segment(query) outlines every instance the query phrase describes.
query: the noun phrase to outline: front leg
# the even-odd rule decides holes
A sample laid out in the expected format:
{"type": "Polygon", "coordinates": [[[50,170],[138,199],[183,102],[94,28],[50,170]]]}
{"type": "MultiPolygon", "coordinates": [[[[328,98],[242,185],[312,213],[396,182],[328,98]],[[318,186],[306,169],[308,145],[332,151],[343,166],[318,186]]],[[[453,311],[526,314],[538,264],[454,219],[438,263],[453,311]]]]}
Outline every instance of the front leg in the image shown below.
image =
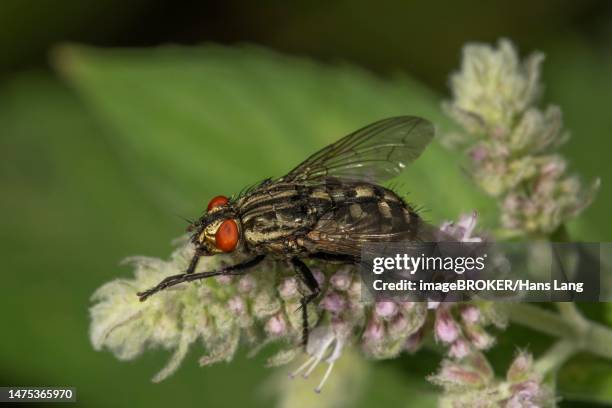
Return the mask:
{"type": "Polygon", "coordinates": [[[218,271],[194,273],[189,271],[186,273],[174,275],[168,277],[164,279],[154,287],[142,292],[137,293],[140,301],[144,301],[149,297],[154,294],[169,287],[182,283],[220,275],[238,275],[246,273],[248,269],[260,263],[265,257],[265,255],[258,255],[258,256],[242,263],[225,267],[218,271]]]}
{"type": "Polygon", "coordinates": [[[305,348],[307,346],[309,334],[308,315],[307,308],[308,304],[318,296],[320,292],[320,288],[318,283],[311,271],[305,263],[295,256],[291,261],[296,270],[300,275],[311,293],[308,295],[304,295],[301,300],[301,304],[303,324],[302,331],[302,344],[305,348]]]}

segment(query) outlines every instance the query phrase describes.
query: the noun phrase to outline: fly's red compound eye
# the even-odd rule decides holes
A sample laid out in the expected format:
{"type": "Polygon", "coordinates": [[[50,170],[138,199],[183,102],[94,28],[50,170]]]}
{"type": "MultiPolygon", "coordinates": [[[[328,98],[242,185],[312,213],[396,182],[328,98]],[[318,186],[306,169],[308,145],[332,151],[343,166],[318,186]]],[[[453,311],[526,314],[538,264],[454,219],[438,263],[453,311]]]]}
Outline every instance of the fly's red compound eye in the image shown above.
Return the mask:
{"type": "Polygon", "coordinates": [[[217,231],[215,235],[215,244],[218,249],[224,252],[229,252],[233,251],[236,247],[239,239],[239,233],[237,223],[233,219],[229,219],[222,222],[217,231]]]}
{"type": "Polygon", "coordinates": [[[207,208],[207,211],[211,211],[212,209],[217,207],[219,206],[226,205],[229,201],[227,197],[222,195],[218,195],[218,196],[213,197],[210,201],[207,208]]]}

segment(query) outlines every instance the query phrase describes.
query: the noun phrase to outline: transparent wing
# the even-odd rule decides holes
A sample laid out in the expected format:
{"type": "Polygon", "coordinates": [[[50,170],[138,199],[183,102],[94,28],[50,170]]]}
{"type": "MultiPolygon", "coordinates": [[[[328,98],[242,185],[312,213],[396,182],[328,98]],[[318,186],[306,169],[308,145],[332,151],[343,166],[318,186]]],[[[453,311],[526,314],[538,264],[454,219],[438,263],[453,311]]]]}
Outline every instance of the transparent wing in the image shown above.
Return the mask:
{"type": "Polygon", "coordinates": [[[360,180],[378,183],[396,176],[413,161],[419,157],[434,136],[434,128],[430,122],[422,118],[411,116],[402,116],[385,119],[369,125],[348,135],[314,154],[282,178],[286,181],[299,181],[315,183],[326,177],[330,176],[351,180],[360,180]]]}
{"type": "Polygon", "coordinates": [[[363,248],[364,244],[378,242],[421,241],[424,223],[416,219],[412,222],[407,222],[402,218],[396,218],[391,222],[383,217],[378,210],[378,204],[375,200],[370,203],[361,203],[360,208],[369,215],[356,219],[350,215],[350,205],[332,210],[321,217],[314,228],[315,233],[306,235],[315,251],[336,254],[346,254],[358,257],[363,248]]]}

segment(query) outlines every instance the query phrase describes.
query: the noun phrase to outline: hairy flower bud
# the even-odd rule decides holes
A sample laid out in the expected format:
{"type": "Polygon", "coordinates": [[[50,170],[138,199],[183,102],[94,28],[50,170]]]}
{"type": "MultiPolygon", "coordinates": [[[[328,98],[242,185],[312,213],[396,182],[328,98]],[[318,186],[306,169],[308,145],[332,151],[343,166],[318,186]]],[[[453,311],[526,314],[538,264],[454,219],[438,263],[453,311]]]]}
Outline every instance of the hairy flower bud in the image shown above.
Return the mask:
{"type": "Polygon", "coordinates": [[[532,372],[533,359],[530,353],[522,352],[518,353],[507,372],[506,379],[510,382],[518,382],[526,380],[532,372]]]}
{"type": "Polygon", "coordinates": [[[478,323],[480,319],[480,312],[478,308],[474,305],[466,305],[461,307],[460,311],[462,319],[465,323],[472,324],[478,323]]]}
{"type": "Polygon", "coordinates": [[[465,357],[470,354],[471,349],[469,343],[463,339],[459,338],[452,344],[449,350],[449,355],[454,358],[461,359],[465,357]]]}
{"type": "Polygon", "coordinates": [[[332,313],[337,314],[341,312],[345,309],[346,305],[346,301],[343,295],[333,291],[327,293],[321,301],[320,307],[332,313]]]}
{"type": "Polygon", "coordinates": [[[234,296],[228,300],[228,307],[231,312],[237,315],[241,315],[242,314],[246,311],[246,307],[245,303],[242,298],[238,296],[234,296]]]}
{"type": "Polygon", "coordinates": [[[556,151],[568,138],[568,132],[564,131],[561,110],[554,105],[540,111],[535,105],[541,87],[539,80],[543,54],[536,53],[528,57],[522,64],[514,46],[508,40],[501,40],[496,48],[481,44],[471,44],[464,48],[461,70],[451,77],[452,100],[444,105],[447,113],[463,127],[466,135],[450,134],[448,145],[465,147],[471,161],[469,171],[474,181],[488,194],[499,199],[502,226],[511,234],[551,234],[561,225],[578,214],[593,201],[599,186],[598,180],[585,187],[576,176],[567,175],[567,163],[556,151]]]}
{"type": "Polygon", "coordinates": [[[377,316],[386,320],[392,317],[397,313],[398,309],[397,304],[391,301],[379,301],[381,302],[376,302],[375,307],[375,312],[377,316]]]}
{"type": "Polygon", "coordinates": [[[441,307],[436,310],[435,327],[435,335],[437,340],[447,343],[453,343],[457,338],[459,334],[459,328],[457,324],[446,307],[441,307]]]}
{"type": "MultiPolygon", "coordinates": [[[[132,260],[136,268],[135,278],[110,282],[96,291],[92,308],[91,340],[96,349],[108,348],[120,359],[133,359],[148,347],[172,349],[174,353],[165,367],[153,379],[160,382],[177,369],[192,344],[200,339],[208,353],[199,362],[206,365],[232,359],[241,343],[251,346],[254,353],[271,342],[282,342],[286,346],[267,361],[269,365],[285,364],[300,356],[303,325],[302,314],[298,312],[303,295],[298,278],[265,263],[249,271],[248,275],[221,279],[204,279],[197,283],[182,283],[173,290],[162,291],[144,302],[139,302],[136,292],[152,286],[166,277],[185,270],[193,255],[193,245],[183,242],[168,261],[140,258],[132,260]]],[[[362,284],[353,265],[339,267],[323,263],[315,270],[322,291],[308,306],[309,327],[311,331],[307,345],[308,360],[300,368],[307,377],[319,363],[326,362],[328,366],[316,390],[320,391],[347,342],[355,343],[365,356],[375,359],[393,358],[403,351],[415,351],[432,328],[427,322],[429,313],[435,315],[434,333],[440,341],[452,349],[448,352],[462,358],[468,347],[459,336],[462,329],[452,315],[462,316],[459,322],[472,321],[485,322],[480,316],[481,307],[449,303],[431,303],[417,302],[371,301],[362,296],[362,284]]],[[[475,216],[462,218],[458,223],[447,223],[447,228],[462,239],[474,240],[475,216]]],[[[206,270],[213,270],[221,265],[214,257],[201,258],[199,267],[206,270]]]]}
{"type": "Polygon", "coordinates": [[[336,289],[340,291],[344,291],[348,290],[352,282],[351,274],[351,270],[347,267],[343,267],[338,270],[330,279],[331,285],[336,289]]]}
{"type": "Polygon", "coordinates": [[[279,314],[273,316],[267,321],[265,325],[265,329],[268,334],[273,337],[279,337],[286,334],[287,324],[283,316],[279,314]]]}
{"type": "Polygon", "coordinates": [[[297,279],[294,277],[290,277],[283,280],[278,289],[279,293],[282,298],[286,300],[295,298],[299,296],[298,283],[297,279]]]}

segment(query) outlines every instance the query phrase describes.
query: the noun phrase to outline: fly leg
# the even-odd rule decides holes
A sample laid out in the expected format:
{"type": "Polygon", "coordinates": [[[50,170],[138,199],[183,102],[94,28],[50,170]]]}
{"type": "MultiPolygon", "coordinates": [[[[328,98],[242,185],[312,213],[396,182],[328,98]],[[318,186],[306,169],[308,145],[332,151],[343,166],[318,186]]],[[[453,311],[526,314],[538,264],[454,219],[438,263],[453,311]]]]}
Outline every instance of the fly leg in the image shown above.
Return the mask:
{"type": "Polygon", "coordinates": [[[341,263],[348,264],[355,264],[359,263],[357,258],[351,255],[341,254],[337,254],[321,252],[316,252],[309,255],[309,258],[313,259],[317,259],[325,261],[341,263]]]}
{"type": "Polygon", "coordinates": [[[154,294],[169,287],[182,283],[206,278],[214,276],[225,275],[240,275],[246,273],[248,269],[260,263],[265,257],[265,255],[258,255],[256,257],[239,264],[227,266],[218,271],[194,273],[195,265],[198,262],[191,260],[190,267],[186,273],[169,276],[153,287],[145,291],[137,293],[140,301],[144,301],[149,297],[154,294]],[[193,264],[193,270],[191,268],[193,264]]]}
{"type": "Polygon", "coordinates": [[[194,273],[198,263],[201,256],[197,251],[196,252],[192,258],[185,273],[185,274],[189,274],[194,273]]]}
{"type": "Polygon", "coordinates": [[[320,292],[320,288],[318,283],[311,271],[305,263],[298,258],[294,257],[291,262],[310,291],[310,294],[302,296],[301,304],[303,324],[302,329],[302,345],[306,348],[308,341],[309,334],[308,313],[307,308],[308,304],[318,296],[320,292]]]}

